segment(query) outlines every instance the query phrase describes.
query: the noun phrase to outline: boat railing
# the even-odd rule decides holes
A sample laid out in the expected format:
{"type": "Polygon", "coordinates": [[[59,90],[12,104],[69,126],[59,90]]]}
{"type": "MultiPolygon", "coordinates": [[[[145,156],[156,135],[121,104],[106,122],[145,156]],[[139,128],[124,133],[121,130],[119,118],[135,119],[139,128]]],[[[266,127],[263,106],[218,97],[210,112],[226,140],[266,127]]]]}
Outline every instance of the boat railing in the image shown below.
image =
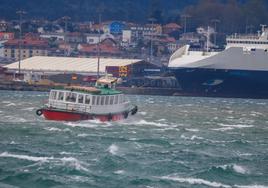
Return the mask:
{"type": "Polygon", "coordinates": [[[55,100],[50,100],[48,104],[48,107],[52,108],[56,108],[69,111],[74,111],[85,112],[89,113],[91,109],[91,106],[89,105],[74,103],[63,102],[55,100]]]}

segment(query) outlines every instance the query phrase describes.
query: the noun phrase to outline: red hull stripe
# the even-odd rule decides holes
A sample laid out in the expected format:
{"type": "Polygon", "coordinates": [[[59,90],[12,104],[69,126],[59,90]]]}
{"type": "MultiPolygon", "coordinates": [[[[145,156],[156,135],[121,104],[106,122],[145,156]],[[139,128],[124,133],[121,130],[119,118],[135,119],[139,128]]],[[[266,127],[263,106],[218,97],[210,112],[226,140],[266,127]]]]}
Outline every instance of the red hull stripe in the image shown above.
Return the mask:
{"type": "Polygon", "coordinates": [[[44,116],[47,120],[62,121],[77,121],[94,119],[98,119],[101,121],[115,121],[120,120],[126,118],[124,115],[124,113],[115,114],[111,115],[94,115],[78,113],[72,112],[58,111],[46,109],[43,109],[42,111],[44,116]]]}

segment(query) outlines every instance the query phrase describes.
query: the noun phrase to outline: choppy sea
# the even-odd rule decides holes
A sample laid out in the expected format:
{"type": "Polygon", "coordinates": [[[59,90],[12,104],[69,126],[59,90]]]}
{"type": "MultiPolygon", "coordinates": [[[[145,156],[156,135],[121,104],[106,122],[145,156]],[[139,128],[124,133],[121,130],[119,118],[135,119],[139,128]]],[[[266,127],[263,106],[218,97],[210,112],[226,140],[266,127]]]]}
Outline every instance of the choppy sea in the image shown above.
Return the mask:
{"type": "Polygon", "coordinates": [[[48,97],[48,93],[30,92],[0,91],[0,188],[30,188],[28,187],[39,188],[64,188],[83,187],[121,188],[131,187],[158,188],[186,187],[261,188],[268,187],[268,100],[205,98],[177,97],[149,96],[129,96],[130,100],[139,106],[139,113],[124,121],[103,123],[98,121],[64,122],[47,121],[35,115],[35,111],[48,97]]]}

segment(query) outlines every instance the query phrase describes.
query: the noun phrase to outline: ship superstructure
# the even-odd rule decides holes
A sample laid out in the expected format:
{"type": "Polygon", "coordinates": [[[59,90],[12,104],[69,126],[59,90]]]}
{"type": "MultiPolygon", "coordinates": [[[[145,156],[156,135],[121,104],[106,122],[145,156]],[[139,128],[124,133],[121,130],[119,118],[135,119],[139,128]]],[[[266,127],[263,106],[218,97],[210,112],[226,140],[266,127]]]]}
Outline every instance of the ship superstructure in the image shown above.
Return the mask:
{"type": "Polygon", "coordinates": [[[185,91],[203,94],[224,96],[225,95],[230,96],[263,97],[268,96],[268,29],[264,26],[262,26],[262,31],[255,35],[241,35],[235,34],[226,38],[227,44],[225,50],[218,52],[213,52],[208,49],[204,51],[191,51],[189,45],[185,45],[179,49],[171,56],[168,67],[174,72],[181,86],[185,91]]]}

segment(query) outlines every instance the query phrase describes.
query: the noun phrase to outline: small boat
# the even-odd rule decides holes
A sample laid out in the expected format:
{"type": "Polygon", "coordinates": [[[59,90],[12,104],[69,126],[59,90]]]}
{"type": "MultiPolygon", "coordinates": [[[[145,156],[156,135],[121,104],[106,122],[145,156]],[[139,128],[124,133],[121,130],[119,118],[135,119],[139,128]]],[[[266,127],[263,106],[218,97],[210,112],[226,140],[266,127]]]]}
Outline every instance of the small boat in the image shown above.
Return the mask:
{"type": "Polygon", "coordinates": [[[116,121],[128,118],[129,114],[133,115],[137,113],[138,107],[134,105],[131,105],[129,100],[122,92],[115,89],[115,86],[117,82],[117,79],[113,77],[107,77],[107,76],[97,80],[95,87],[71,86],[63,88],[65,89],[58,90],[54,89],[50,91],[48,103],[42,108],[37,110],[36,113],[39,116],[43,115],[45,119],[49,120],[62,121],[77,121],[86,120],[97,119],[101,121],[116,121]]]}

